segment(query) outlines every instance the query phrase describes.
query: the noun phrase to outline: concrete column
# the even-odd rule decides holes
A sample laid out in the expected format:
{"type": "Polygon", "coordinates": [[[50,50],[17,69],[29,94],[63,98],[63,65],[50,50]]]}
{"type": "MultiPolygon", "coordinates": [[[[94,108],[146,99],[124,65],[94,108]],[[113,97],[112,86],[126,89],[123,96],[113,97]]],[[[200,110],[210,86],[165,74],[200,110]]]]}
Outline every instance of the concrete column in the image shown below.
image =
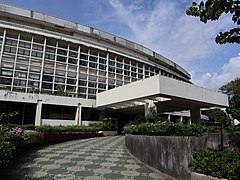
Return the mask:
{"type": "Polygon", "coordinates": [[[146,102],[144,106],[145,106],[145,117],[149,115],[152,115],[153,113],[157,113],[157,107],[154,103],[153,101],[148,101],[150,102],[146,102]]]}
{"type": "Polygon", "coordinates": [[[82,118],[81,120],[82,112],[82,105],[80,102],[77,107],[75,118],[76,125],[82,125],[82,118]]]}
{"type": "Polygon", "coordinates": [[[183,116],[181,114],[180,119],[181,124],[183,121],[183,116]]]}
{"type": "Polygon", "coordinates": [[[149,103],[145,103],[144,108],[145,106],[145,117],[149,115],[150,115],[150,110],[149,103]]]}
{"type": "Polygon", "coordinates": [[[168,121],[171,121],[171,116],[172,115],[168,114],[168,119],[167,117],[168,121]]]}
{"type": "Polygon", "coordinates": [[[35,118],[35,125],[37,126],[41,126],[42,124],[41,114],[42,112],[42,100],[37,100],[37,104],[35,118]]]}
{"type": "Polygon", "coordinates": [[[196,124],[200,124],[201,123],[201,119],[200,108],[193,108],[193,110],[192,108],[190,112],[191,116],[191,124],[195,123],[196,124]]]}

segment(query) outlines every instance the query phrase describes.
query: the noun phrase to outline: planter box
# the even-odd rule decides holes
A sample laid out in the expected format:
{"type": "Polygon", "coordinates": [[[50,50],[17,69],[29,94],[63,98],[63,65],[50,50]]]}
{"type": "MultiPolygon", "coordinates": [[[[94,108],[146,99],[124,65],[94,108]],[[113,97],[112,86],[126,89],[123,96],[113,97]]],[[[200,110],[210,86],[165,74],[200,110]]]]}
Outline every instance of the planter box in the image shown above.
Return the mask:
{"type": "MultiPolygon", "coordinates": [[[[192,172],[191,175],[191,180],[220,180],[219,178],[210,176],[203,174],[192,172]]],[[[226,180],[228,179],[220,179],[222,180],[226,180]]]]}
{"type": "Polygon", "coordinates": [[[72,133],[66,134],[50,134],[42,133],[40,134],[40,138],[44,143],[45,144],[49,144],[61,142],[72,140],[81,139],[97,137],[102,137],[103,135],[103,133],[74,133],[70,134],[72,133]]]}
{"type": "Polygon", "coordinates": [[[106,136],[113,136],[117,135],[117,131],[102,131],[103,135],[106,136]]]}

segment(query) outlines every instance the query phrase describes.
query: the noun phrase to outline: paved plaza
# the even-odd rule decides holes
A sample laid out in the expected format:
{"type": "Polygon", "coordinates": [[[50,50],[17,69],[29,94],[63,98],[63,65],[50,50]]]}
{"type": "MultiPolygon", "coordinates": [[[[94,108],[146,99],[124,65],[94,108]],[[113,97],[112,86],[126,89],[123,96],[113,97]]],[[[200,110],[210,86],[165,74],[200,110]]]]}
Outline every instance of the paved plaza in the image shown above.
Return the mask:
{"type": "Polygon", "coordinates": [[[173,180],[174,178],[148,167],[131,156],[124,147],[124,136],[116,136],[112,137],[104,137],[71,141],[47,146],[20,158],[17,165],[7,173],[6,177],[8,180],[13,179],[28,179],[51,180],[68,180],[73,179],[80,180],[94,180],[117,179],[151,180],[155,179],[164,180],[173,180]]]}

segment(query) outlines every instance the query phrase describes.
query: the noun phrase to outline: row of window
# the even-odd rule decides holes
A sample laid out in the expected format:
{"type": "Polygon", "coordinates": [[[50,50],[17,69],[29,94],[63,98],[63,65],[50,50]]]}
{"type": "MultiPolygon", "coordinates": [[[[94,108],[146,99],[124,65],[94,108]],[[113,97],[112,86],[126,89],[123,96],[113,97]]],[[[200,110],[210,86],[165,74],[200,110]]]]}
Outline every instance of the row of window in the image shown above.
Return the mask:
{"type": "Polygon", "coordinates": [[[1,65],[0,84],[11,85],[13,80],[13,86],[19,86],[23,87],[28,86],[40,87],[40,74],[43,73],[42,80],[41,85],[43,89],[53,90],[59,84],[67,87],[64,89],[71,89],[75,91],[77,84],[83,93],[94,95],[97,91],[101,91],[113,88],[134,81],[152,76],[159,73],[166,76],[173,77],[170,73],[163,71],[158,68],[126,57],[92,48],[59,40],[48,38],[46,40],[46,46],[44,46],[45,37],[36,35],[33,35],[25,38],[25,35],[22,31],[21,33],[7,30],[7,35],[5,40],[5,44],[1,44],[4,42],[2,37],[0,37],[0,48],[3,48],[3,53],[1,65]],[[28,85],[25,83],[28,79],[28,85]],[[79,68],[79,76],[77,73],[79,68]],[[44,64],[42,61],[44,57],[44,64]],[[43,64],[43,72],[42,71],[42,66],[43,64]],[[79,78],[77,80],[77,74],[79,78]]]}

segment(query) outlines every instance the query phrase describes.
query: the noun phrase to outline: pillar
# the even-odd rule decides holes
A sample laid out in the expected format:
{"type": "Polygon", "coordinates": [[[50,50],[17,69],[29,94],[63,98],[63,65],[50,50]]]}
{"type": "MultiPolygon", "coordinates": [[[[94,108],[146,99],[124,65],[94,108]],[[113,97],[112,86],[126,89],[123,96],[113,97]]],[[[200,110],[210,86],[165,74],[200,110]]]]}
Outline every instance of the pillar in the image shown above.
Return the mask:
{"type": "Polygon", "coordinates": [[[191,124],[195,123],[196,124],[200,124],[201,123],[201,119],[200,108],[193,108],[193,110],[192,108],[190,112],[191,118],[191,124]]]}
{"type": "Polygon", "coordinates": [[[149,105],[150,107],[149,103],[145,103],[144,108],[145,106],[145,117],[149,115],[150,115],[150,109],[149,105]]]}
{"type": "Polygon", "coordinates": [[[35,126],[41,126],[42,124],[41,114],[42,112],[42,100],[37,100],[36,112],[35,117],[35,126]]]}
{"type": "Polygon", "coordinates": [[[184,116],[180,115],[180,122],[183,123],[183,117],[184,116]]]}
{"type": "Polygon", "coordinates": [[[167,117],[168,121],[171,121],[171,114],[168,114],[168,119],[167,117]]]}
{"type": "Polygon", "coordinates": [[[79,102],[77,108],[75,118],[76,125],[82,125],[82,118],[81,120],[82,112],[82,104],[80,103],[79,102]]]}
{"type": "Polygon", "coordinates": [[[157,114],[157,107],[154,103],[153,101],[150,101],[146,102],[144,106],[145,106],[145,117],[151,115],[155,114],[156,112],[157,114]]]}

